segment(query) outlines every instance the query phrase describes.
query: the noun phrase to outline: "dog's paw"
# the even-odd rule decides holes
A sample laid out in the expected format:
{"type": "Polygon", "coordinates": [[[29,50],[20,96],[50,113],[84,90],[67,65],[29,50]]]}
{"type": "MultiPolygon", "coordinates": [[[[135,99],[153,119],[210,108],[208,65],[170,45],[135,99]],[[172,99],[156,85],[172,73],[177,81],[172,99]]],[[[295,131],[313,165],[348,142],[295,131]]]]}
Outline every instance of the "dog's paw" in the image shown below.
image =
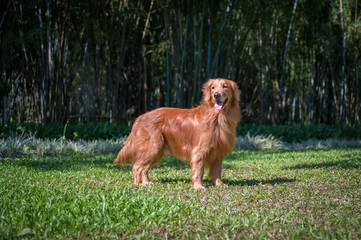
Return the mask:
{"type": "Polygon", "coordinates": [[[205,190],[206,189],[203,185],[198,183],[199,184],[194,184],[193,187],[195,190],[205,190]]]}
{"type": "Polygon", "coordinates": [[[228,187],[228,185],[224,183],[218,185],[216,186],[223,187],[228,187]]]}
{"type": "Polygon", "coordinates": [[[151,181],[147,181],[149,182],[143,182],[142,185],[145,186],[153,184],[153,182],[151,181]]]}
{"type": "Polygon", "coordinates": [[[216,187],[217,186],[224,187],[228,187],[228,185],[224,183],[221,179],[217,179],[215,182],[216,187]]]}

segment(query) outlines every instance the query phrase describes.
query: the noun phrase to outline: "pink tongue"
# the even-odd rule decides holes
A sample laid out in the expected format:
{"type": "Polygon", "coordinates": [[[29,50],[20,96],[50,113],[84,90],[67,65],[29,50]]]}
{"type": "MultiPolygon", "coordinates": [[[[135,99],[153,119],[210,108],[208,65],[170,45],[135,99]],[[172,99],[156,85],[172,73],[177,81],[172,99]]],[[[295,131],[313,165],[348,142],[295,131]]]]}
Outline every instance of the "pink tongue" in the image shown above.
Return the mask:
{"type": "Polygon", "coordinates": [[[223,105],[223,102],[219,103],[217,103],[215,104],[215,108],[219,110],[222,109],[223,105]]]}

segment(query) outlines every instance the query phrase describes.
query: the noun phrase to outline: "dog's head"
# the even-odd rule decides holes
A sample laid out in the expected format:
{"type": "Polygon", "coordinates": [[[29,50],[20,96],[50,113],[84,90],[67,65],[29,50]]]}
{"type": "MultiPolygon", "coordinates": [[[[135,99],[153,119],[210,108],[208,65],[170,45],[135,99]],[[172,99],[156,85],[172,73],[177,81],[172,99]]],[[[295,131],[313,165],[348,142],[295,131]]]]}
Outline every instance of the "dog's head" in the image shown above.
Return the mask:
{"type": "Polygon", "coordinates": [[[205,83],[203,85],[203,101],[210,101],[215,104],[214,105],[215,109],[220,110],[225,109],[230,105],[239,104],[240,98],[240,93],[238,87],[236,83],[230,80],[218,78],[219,79],[211,79],[205,83]]]}

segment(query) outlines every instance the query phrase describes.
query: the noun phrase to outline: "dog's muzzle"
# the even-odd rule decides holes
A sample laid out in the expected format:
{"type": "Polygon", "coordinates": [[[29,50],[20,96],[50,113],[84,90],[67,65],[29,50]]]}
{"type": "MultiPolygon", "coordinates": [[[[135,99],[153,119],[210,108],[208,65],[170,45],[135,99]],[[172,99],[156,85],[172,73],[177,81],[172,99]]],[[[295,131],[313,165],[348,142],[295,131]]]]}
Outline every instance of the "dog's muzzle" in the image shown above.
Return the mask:
{"type": "Polygon", "coordinates": [[[228,98],[223,102],[219,101],[218,103],[218,100],[215,104],[215,108],[219,110],[223,109],[226,104],[228,100],[228,98]]]}

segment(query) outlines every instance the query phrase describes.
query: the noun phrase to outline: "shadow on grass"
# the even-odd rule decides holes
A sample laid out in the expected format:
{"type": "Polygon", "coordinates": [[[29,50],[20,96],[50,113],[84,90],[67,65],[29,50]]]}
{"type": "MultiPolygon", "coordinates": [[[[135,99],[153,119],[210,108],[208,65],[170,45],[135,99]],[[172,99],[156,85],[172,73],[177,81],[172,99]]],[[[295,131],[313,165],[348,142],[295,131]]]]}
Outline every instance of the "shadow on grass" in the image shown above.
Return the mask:
{"type": "MultiPolygon", "coordinates": [[[[36,169],[42,171],[65,171],[69,170],[74,171],[80,171],[89,169],[94,168],[100,168],[112,170],[117,171],[132,171],[132,164],[118,165],[112,165],[116,155],[95,155],[75,154],[70,156],[57,156],[35,157],[26,157],[14,159],[12,158],[8,158],[0,159],[0,164],[6,165],[10,165],[31,168],[36,169]]],[[[185,169],[190,168],[189,163],[176,159],[172,157],[165,157],[163,160],[153,166],[152,165],[152,169],[156,169],[169,167],[181,170],[181,169],[185,169]]]]}
{"type": "Polygon", "coordinates": [[[251,186],[268,184],[273,186],[281,184],[294,182],[296,181],[295,179],[281,178],[277,178],[273,179],[260,180],[252,179],[239,181],[237,180],[229,180],[225,179],[224,182],[225,183],[230,186],[239,186],[237,185],[244,186],[251,186]]]}
{"type": "MultiPolygon", "coordinates": [[[[258,180],[254,179],[244,180],[231,180],[223,179],[223,182],[229,186],[250,186],[263,185],[268,184],[274,186],[281,184],[289,183],[297,181],[295,179],[281,178],[276,178],[274,179],[258,180]]],[[[164,183],[191,183],[190,179],[180,178],[163,178],[157,181],[164,183]]],[[[203,182],[206,185],[212,185],[213,183],[208,179],[204,179],[203,182]]]]}
{"type": "Polygon", "coordinates": [[[80,154],[76,154],[71,156],[58,156],[36,157],[26,157],[15,159],[0,159],[0,164],[12,165],[16,165],[22,167],[26,167],[36,169],[42,171],[58,171],[71,170],[75,171],[84,170],[91,168],[112,168],[112,162],[109,157],[105,156],[89,156],[80,154]]]}
{"type": "MultiPolygon", "coordinates": [[[[128,171],[132,169],[132,164],[127,164],[123,166],[118,166],[120,165],[113,166],[113,162],[116,157],[116,154],[102,155],[90,155],[86,154],[76,153],[77,154],[67,155],[45,156],[44,157],[32,156],[27,156],[19,158],[0,158],[0,164],[7,165],[15,165],[23,167],[27,167],[44,171],[58,171],[71,170],[75,171],[84,170],[92,167],[125,171],[128,171]]],[[[189,162],[179,160],[171,156],[165,156],[161,161],[153,165],[151,169],[156,169],[165,168],[169,167],[181,170],[190,168],[189,162]]],[[[230,154],[234,159],[239,158],[233,154],[230,154]]]]}
{"type": "Polygon", "coordinates": [[[185,169],[190,169],[190,165],[189,162],[180,160],[175,158],[171,156],[165,156],[167,157],[163,157],[163,159],[157,163],[152,166],[151,169],[158,169],[168,167],[178,169],[180,170],[185,169]]]}

